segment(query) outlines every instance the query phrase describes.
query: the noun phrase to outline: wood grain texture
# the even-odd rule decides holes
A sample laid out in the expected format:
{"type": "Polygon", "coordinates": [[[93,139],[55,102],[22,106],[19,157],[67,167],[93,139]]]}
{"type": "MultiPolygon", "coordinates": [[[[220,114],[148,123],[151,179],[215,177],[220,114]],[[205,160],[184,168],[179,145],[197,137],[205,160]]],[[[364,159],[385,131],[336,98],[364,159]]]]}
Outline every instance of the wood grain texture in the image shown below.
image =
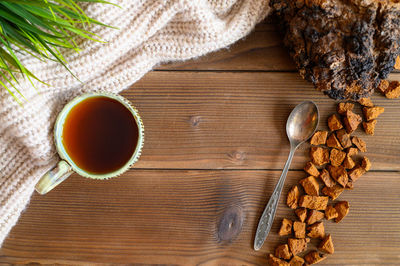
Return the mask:
{"type": "MultiPolygon", "coordinates": [[[[285,131],[286,119],[294,106],[304,100],[314,100],[320,108],[321,117],[320,128],[325,130],[327,118],[336,108],[335,102],[312,88],[310,84],[302,80],[297,73],[249,73],[179,72],[153,72],[148,74],[123,94],[138,108],[143,118],[146,134],[142,158],[136,166],[140,168],[180,168],[203,169],[281,169],[290,151],[285,131]]],[[[400,150],[400,114],[399,109],[400,99],[388,100],[377,94],[373,98],[375,104],[386,108],[386,112],[379,117],[375,136],[367,136],[360,128],[356,133],[366,141],[368,146],[368,154],[375,170],[399,170],[400,150]]],[[[307,159],[307,145],[303,145],[296,154],[291,169],[302,169],[307,159]]],[[[400,74],[395,74],[393,78],[400,78],[400,74]]]]}
{"type": "MultiPolygon", "coordinates": [[[[0,251],[0,263],[60,263],[71,264],[104,263],[140,263],[198,265],[266,265],[266,253],[272,252],[276,245],[285,241],[285,237],[278,237],[277,233],[282,217],[293,217],[293,211],[284,205],[284,197],[281,199],[276,219],[267,242],[258,253],[252,247],[257,222],[279,176],[281,171],[205,170],[132,170],[121,177],[105,181],[96,181],[74,176],[44,197],[35,194],[30,205],[0,251]],[[222,219],[235,230],[237,222],[244,221],[239,234],[231,239],[222,240],[220,236],[231,229],[219,226],[222,219]]],[[[324,262],[329,265],[363,265],[396,264],[400,253],[400,199],[398,195],[400,173],[369,172],[357,182],[355,190],[344,192],[338,200],[349,200],[351,207],[349,215],[339,224],[326,220],[326,231],[332,234],[336,252],[324,262]]],[[[290,171],[284,191],[285,196],[290,186],[306,175],[299,171],[290,171]]]]}

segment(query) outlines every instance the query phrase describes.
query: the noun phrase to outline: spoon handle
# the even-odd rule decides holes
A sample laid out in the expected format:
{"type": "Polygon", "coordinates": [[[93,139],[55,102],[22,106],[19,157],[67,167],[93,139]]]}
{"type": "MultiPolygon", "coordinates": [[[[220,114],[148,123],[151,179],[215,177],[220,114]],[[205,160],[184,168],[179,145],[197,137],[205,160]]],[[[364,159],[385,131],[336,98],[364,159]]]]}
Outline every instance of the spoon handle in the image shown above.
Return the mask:
{"type": "Polygon", "coordinates": [[[296,147],[291,147],[288,159],[285,165],[281,175],[278,182],[262,215],[259,222],[256,233],[254,244],[254,249],[258,250],[263,246],[264,242],[270,231],[275,215],[279,201],[280,197],[286,177],[288,171],[295,151],[296,147]]]}

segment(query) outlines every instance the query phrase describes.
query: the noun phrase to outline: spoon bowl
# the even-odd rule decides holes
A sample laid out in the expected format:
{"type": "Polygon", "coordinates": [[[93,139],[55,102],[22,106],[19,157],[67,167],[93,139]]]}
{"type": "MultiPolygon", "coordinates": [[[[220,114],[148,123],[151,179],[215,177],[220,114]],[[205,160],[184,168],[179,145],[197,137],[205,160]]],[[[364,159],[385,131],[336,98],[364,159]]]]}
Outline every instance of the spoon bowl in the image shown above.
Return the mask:
{"type": "Polygon", "coordinates": [[[318,108],[314,102],[310,101],[304,101],[295,107],[290,114],[287,121],[286,126],[286,132],[289,140],[291,144],[297,146],[303,142],[310,138],[315,131],[317,127],[319,118],[319,112],[318,108]]]}
{"type": "Polygon", "coordinates": [[[304,101],[295,107],[289,115],[286,125],[286,130],[287,136],[290,142],[290,151],[288,159],[283,169],[281,176],[261,217],[258,225],[254,242],[254,249],[259,250],[262,246],[271,228],[275,215],[282,190],[285,180],[288,171],[295,151],[299,146],[301,144],[311,137],[318,125],[319,115],[318,107],[311,101],[304,101]]]}

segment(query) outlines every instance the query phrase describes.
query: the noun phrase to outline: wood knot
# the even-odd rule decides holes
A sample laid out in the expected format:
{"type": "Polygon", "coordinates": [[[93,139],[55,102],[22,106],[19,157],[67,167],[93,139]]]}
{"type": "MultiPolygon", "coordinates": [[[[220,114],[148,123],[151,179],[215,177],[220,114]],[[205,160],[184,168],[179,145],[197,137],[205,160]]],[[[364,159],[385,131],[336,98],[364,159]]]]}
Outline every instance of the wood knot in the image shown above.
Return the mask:
{"type": "Polygon", "coordinates": [[[236,238],[240,233],[243,225],[244,217],[244,212],[240,206],[231,206],[224,211],[221,216],[219,220],[217,232],[218,242],[230,242],[236,238]]]}
{"type": "Polygon", "coordinates": [[[241,151],[234,151],[236,152],[229,153],[228,156],[235,161],[242,161],[246,160],[246,153],[241,151]]]}
{"type": "Polygon", "coordinates": [[[194,127],[198,126],[201,121],[201,116],[191,116],[189,119],[189,121],[190,125],[194,127]]]}

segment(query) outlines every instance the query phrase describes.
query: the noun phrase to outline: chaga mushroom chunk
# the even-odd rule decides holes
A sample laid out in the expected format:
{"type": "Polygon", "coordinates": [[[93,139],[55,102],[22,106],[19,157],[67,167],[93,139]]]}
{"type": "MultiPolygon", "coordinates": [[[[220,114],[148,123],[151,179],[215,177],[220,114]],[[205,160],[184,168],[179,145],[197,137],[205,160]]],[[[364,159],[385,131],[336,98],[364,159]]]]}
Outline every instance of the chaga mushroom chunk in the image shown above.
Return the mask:
{"type": "Polygon", "coordinates": [[[355,182],[367,171],[361,166],[357,166],[353,168],[354,169],[349,170],[348,175],[354,183],[355,182]]]}
{"type": "Polygon", "coordinates": [[[319,176],[319,171],[316,167],[312,162],[307,162],[305,168],[304,166],[305,173],[306,171],[309,175],[317,177],[319,176]]]}
{"type": "Polygon", "coordinates": [[[294,256],[290,261],[290,263],[289,261],[290,266],[303,266],[305,261],[304,260],[304,259],[298,256],[294,256]]]}
{"type": "Polygon", "coordinates": [[[334,186],[329,188],[330,187],[325,187],[322,189],[322,193],[327,196],[328,196],[333,200],[337,199],[344,190],[344,187],[337,185],[334,186]]]}
{"type": "Polygon", "coordinates": [[[333,131],[338,130],[343,128],[343,126],[338,115],[334,114],[332,114],[328,119],[328,126],[331,131],[333,131]]]}
{"type": "Polygon", "coordinates": [[[331,165],[336,166],[340,166],[344,160],[346,156],[346,153],[337,149],[332,149],[330,153],[330,159],[331,165]]]}
{"type": "Polygon", "coordinates": [[[384,91],[386,98],[391,99],[399,98],[400,96],[400,82],[398,81],[392,81],[388,87],[386,91],[384,91]]]}
{"type": "Polygon", "coordinates": [[[353,159],[348,155],[350,154],[347,154],[343,162],[343,167],[346,169],[353,169],[351,168],[355,167],[355,163],[353,159]]]}
{"type": "Polygon", "coordinates": [[[302,1],[280,0],[270,0],[271,4],[284,32],[284,43],[288,48],[301,76],[314,84],[315,88],[323,92],[330,97],[339,100],[350,99],[356,101],[370,96],[381,80],[386,78],[393,69],[400,50],[399,42],[400,36],[399,5],[398,1],[342,1],[324,0],[302,1]]]}
{"type": "Polygon", "coordinates": [[[353,190],[354,188],[354,182],[353,181],[349,181],[346,185],[345,189],[348,190],[353,190]]]}
{"type": "Polygon", "coordinates": [[[334,206],[338,214],[338,217],[335,218],[335,222],[337,223],[339,222],[348,214],[350,206],[348,202],[346,201],[340,201],[335,204],[335,206],[334,206]]]}
{"type": "Polygon", "coordinates": [[[305,238],[299,239],[289,238],[288,241],[288,243],[290,250],[293,255],[294,256],[301,252],[305,251],[307,248],[307,243],[311,241],[310,240],[309,238],[305,238]]]}
{"type": "Polygon", "coordinates": [[[308,213],[307,220],[306,218],[306,223],[309,225],[313,224],[318,221],[319,221],[324,218],[324,213],[321,212],[316,210],[309,210],[308,213]]]}
{"type": "Polygon", "coordinates": [[[305,238],[306,230],[306,224],[303,222],[295,221],[293,225],[293,229],[295,237],[298,238],[305,238]]]}
{"type": "Polygon", "coordinates": [[[314,176],[309,176],[309,177],[302,179],[298,182],[303,186],[305,192],[309,195],[318,196],[319,194],[319,185],[317,181],[314,176]]]}
{"type": "Polygon", "coordinates": [[[312,162],[313,163],[318,166],[325,165],[323,164],[329,163],[329,150],[325,148],[319,147],[311,147],[310,151],[310,155],[312,162]]]}
{"type": "Polygon", "coordinates": [[[326,253],[331,254],[335,253],[334,252],[334,247],[331,235],[329,234],[322,240],[318,247],[319,250],[326,253]]]}
{"type": "Polygon", "coordinates": [[[311,136],[310,143],[312,145],[324,145],[326,143],[327,135],[328,137],[328,132],[326,131],[316,131],[312,137],[311,136]]]}
{"type": "Polygon", "coordinates": [[[307,209],[305,208],[299,208],[295,210],[295,213],[301,222],[304,222],[307,216],[307,209]]]}
{"type": "Polygon", "coordinates": [[[284,218],[282,221],[282,223],[278,234],[281,236],[283,236],[291,234],[292,230],[292,228],[293,222],[291,220],[284,218]]]}
{"type": "Polygon", "coordinates": [[[336,132],[336,136],[339,141],[341,144],[343,148],[348,148],[352,146],[352,142],[351,141],[350,136],[351,135],[347,134],[346,130],[343,129],[336,132]]]}
{"type": "Polygon", "coordinates": [[[369,159],[368,158],[364,156],[361,163],[361,167],[366,171],[369,171],[371,167],[371,163],[369,159]]]}
{"type": "MultiPolygon", "coordinates": [[[[362,139],[356,136],[353,136],[351,139],[352,143],[362,152],[366,152],[367,151],[366,144],[362,139]]],[[[355,155],[356,154],[352,154],[350,155],[355,155]]],[[[350,154],[350,149],[349,152],[348,153],[350,154]]],[[[349,148],[351,149],[353,148],[349,148]]]]}
{"type": "Polygon", "coordinates": [[[287,198],[287,205],[292,209],[296,209],[298,206],[298,202],[300,193],[298,188],[296,185],[292,187],[288,193],[287,198]]]}
{"type": "Polygon", "coordinates": [[[335,185],[336,182],[332,179],[329,173],[326,169],[322,169],[320,173],[320,176],[319,177],[324,183],[327,187],[331,187],[335,185]]]}
{"type": "Polygon", "coordinates": [[[344,187],[345,187],[348,181],[348,175],[346,169],[342,166],[337,167],[330,165],[328,165],[328,170],[330,174],[331,177],[344,187]]]}
{"type": "Polygon", "coordinates": [[[278,246],[277,247],[275,250],[275,257],[283,259],[288,260],[290,259],[292,255],[287,244],[283,244],[278,246]]]}
{"type": "Polygon", "coordinates": [[[342,102],[337,105],[337,111],[340,115],[344,115],[346,111],[352,111],[354,107],[354,104],[350,102],[342,102]]]}
{"type": "Polygon", "coordinates": [[[375,119],[381,114],[384,112],[384,107],[374,106],[376,107],[364,107],[363,110],[364,115],[367,121],[369,121],[375,119]]]}
{"type": "Polygon", "coordinates": [[[357,155],[358,153],[358,149],[353,147],[349,147],[351,148],[346,149],[347,155],[352,156],[357,155]]]}
{"type": "Polygon", "coordinates": [[[343,119],[344,123],[347,133],[351,133],[355,131],[358,127],[362,120],[361,116],[360,116],[356,114],[351,111],[346,111],[343,119]]]}
{"type": "Polygon", "coordinates": [[[308,237],[313,238],[321,238],[325,237],[325,232],[323,222],[317,222],[307,227],[307,231],[309,231],[309,233],[307,235],[308,237]]]}
{"type": "Polygon", "coordinates": [[[326,220],[330,220],[338,217],[338,213],[335,208],[331,205],[328,205],[326,209],[325,210],[325,218],[326,220]]]}
{"type": "Polygon", "coordinates": [[[374,106],[370,98],[363,98],[358,101],[362,106],[368,107],[372,107],[374,106]]]}
{"type": "Polygon", "coordinates": [[[400,56],[397,56],[395,63],[395,64],[394,68],[398,70],[400,70],[400,56]]]}
{"type": "Polygon", "coordinates": [[[388,89],[390,84],[388,80],[381,80],[381,81],[378,87],[377,86],[377,90],[384,94],[385,94],[388,89]]]}
{"type": "Polygon", "coordinates": [[[269,265],[272,266],[289,266],[291,265],[287,262],[278,258],[277,258],[271,254],[269,254],[268,261],[269,265]]]}
{"type": "Polygon", "coordinates": [[[318,263],[322,261],[327,258],[326,256],[322,255],[316,251],[312,251],[307,254],[306,254],[304,258],[305,260],[309,265],[318,263]]]}
{"type": "Polygon", "coordinates": [[[363,127],[366,134],[370,135],[374,135],[375,128],[377,123],[377,120],[370,120],[372,121],[364,122],[363,123],[363,127]]]}
{"type": "Polygon", "coordinates": [[[335,148],[340,150],[344,149],[343,148],[337,138],[333,132],[328,138],[326,142],[326,144],[328,147],[335,148]]]}
{"type": "Polygon", "coordinates": [[[328,203],[329,197],[323,196],[317,196],[303,195],[302,197],[301,195],[299,202],[299,206],[302,207],[310,209],[319,210],[325,210],[328,203]]]}

